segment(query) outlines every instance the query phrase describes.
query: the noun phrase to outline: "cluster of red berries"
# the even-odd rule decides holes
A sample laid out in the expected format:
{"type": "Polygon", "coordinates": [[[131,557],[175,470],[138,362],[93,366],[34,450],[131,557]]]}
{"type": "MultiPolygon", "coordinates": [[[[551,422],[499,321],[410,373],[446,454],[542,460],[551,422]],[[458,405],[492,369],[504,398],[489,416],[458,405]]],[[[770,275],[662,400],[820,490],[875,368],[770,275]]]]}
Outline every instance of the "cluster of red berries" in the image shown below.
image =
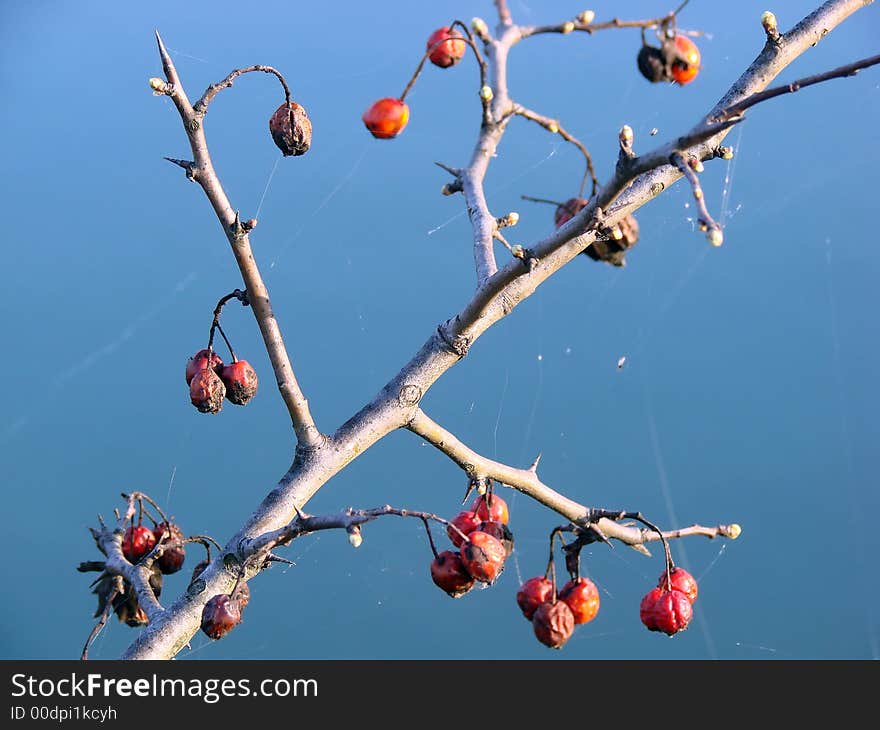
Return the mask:
{"type": "Polygon", "coordinates": [[[693,616],[692,605],[696,600],[698,592],[697,582],[689,572],[679,567],[671,567],[668,576],[665,571],[660,575],[657,586],[651,589],[643,598],[640,604],[640,620],[649,630],[661,632],[671,636],[686,629],[693,616]]]}
{"type": "MultiPolygon", "coordinates": [[[[378,139],[389,139],[398,136],[408,123],[410,114],[409,106],[404,101],[405,92],[400,98],[388,97],[380,99],[372,104],[363,114],[362,121],[373,136],[378,139]]],[[[429,36],[426,45],[426,54],[431,63],[440,68],[448,68],[458,63],[466,53],[467,45],[462,35],[453,27],[440,27],[429,36]]]]}
{"type": "Polygon", "coordinates": [[[516,595],[516,601],[526,619],[532,622],[534,633],[539,642],[551,648],[560,649],[570,638],[576,625],[588,623],[596,617],[600,604],[598,589],[592,581],[584,577],[572,577],[557,593],[554,582],[544,576],[532,577],[523,583],[516,595]]]}
{"type": "Polygon", "coordinates": [[[186,366],[186,381],[189,386],[191,402],[199,412],[216,414],[221,410],[224,398],[237,405],[246,405],[256,394],[258,387],[258,378],[252,366],[245,360],[234,358],[232,363],[224,364],[221,358],[212,349],[202,349],[189,359],[186,366]]]}
{"type": "Polygon", "coordinates": [[[241,581],[231,594],[218,594],[209,599],[203,608],[200,626],[202,631],[210,638],[216,640],[224,637],[242,621],[242,612],[249,602],[250,598],[250,592],[247,583],[241,581]]]}
{"type": "Polygon", "coordinates": [[[123,534],[122,545],[123,556],[131,563],[137,563],[143,557],[152,551],[155,546],[163,541],[166,532],[168,537],[164,539],[163,550],[156,563],[161,573],[166,575],[178,572],[182,567],[185,560],[184,535],[178,525],[171,522],[164,521],[159,523],[152,529],[141,524],[129,526],[123,534]]]}
{"type": "Polygon", "coordinates": [[[489,491],[475,499],[470,508],[459,513],[447,528],[447,535],[457,549],[444,551],[436,555],[430,567],[433,582],[453,598],[459,598],[471,590],[477,582],[492,584],[503,571],[506,559],[512,554],[514,545],[513,535],[508,526],[509,518],[508,506],[502,498],[489,491]]]}
{"type": "Polygon", "coordinates": [[[644,43],[637,56],[637,64],[640,72],[645,78],[654,83],[663,81],[676,83],[682,85],[690,83],[699,73],[701,56],[698,48],[694,42],[684,35],[674,34],[664,38],[660,48],[644,43]]]}

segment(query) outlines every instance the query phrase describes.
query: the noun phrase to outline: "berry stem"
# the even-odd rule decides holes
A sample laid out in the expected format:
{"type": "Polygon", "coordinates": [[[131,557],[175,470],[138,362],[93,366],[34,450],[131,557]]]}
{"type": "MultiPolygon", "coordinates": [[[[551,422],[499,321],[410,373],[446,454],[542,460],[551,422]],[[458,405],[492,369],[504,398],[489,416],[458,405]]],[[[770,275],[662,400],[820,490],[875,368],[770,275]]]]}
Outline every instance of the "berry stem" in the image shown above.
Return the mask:
{"type": "Polygon", "coordinates": [[[289,105],[291,98],[291,93],[288,85],[282,74],[274,67],[262,65],[254,65],[243,68],[233,70],[224,79],[217,83],[210,85],[199,100],[193,105],[193,109],[198,115],[203,116],[207,111],[207,107],[218,93],[224,89],[231,87],[236,79],[244,74],[252,72],[261,72],[274,75],[280,82],[284,91],[285,96],[285,100],[289,105]]]}
{"type": "Polygon", "coordinates": [[[563,206],[564,203],[548,199],[534,197],[525,195],[521,195],[521,199],[532,202],[535,202],[549,204],[559,207],[563,206]]]}
{"type": "Polygon", "coordinates": [[[433,537],[427,517],[421,516],[422,521],[427,535],[430,547],[435,558],[439,555],[434,542],[433,537]]]}

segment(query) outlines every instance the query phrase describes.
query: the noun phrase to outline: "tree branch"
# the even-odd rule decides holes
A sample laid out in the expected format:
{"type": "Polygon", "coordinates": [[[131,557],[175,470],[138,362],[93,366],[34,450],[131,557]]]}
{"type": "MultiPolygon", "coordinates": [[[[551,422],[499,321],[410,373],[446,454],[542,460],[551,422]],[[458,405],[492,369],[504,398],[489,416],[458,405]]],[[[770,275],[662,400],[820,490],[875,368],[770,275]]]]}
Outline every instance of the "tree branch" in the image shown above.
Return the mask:
{"type": "MultiPolygon", "coordinates": [[[[363,408],[338,429],[318,452],[299,452],[289,470],[226,545],[223,556],[216,558],[200,576],[205,581],[202,593],[184,595],[142,630],[136,641],[125,651],[123,658],[168,658],[174,656],[198,629],[202,606],[210,596],[229,590],[237,578],[226,566],[223,558],[236,555],[241,542],[285,526],[318,489],[354,459],[391,431],[412,423],[422,397],[439,377],[463,358],[469,348],[490,326],[505,316],[556,271],[580,254],[596,237],[592,226],[601,220],[611,225],[653,198],[682,176],[668,160],[675,150],[704,161],[719,154],[719,145],[733,122],[707,129],[705,120],[681,140],[700,140],[683,149],[675,142],[661,147],[605,185],[597,195],[598,205],[592,205],[547,238],[529,247],[539,259],[539,264],[527,274],[521,261],[515,260],[481,283],[471,301],[456,315],[437,328],[407,364],[363,408]]],[[[829,31],[867,3],[863,0],[830,0],[792,29],[781,44],[766,43],[762,52],[707,116],[706,120],[767,87],[797,56],[822,40],[829,31]]],[[[512,106],[506,91],[506,52],[521,37],[519,29],[511,24],[488,48],[491,82],[495,95],[492,108],[495,121],[509,118],[512,106]]],[[[167,75],[178,110],[187,106],[177,75],[164,53],[167,75]]],[[[496,126],[484,145],[478,144],[474,155],[493,154],[499,138],[496,126]]],[[[203,137],[190,136],[194,150],[203,142],[203,137]]],[[[475,166],[485,174],[488,157],[475,166]]],[[[215,202],[215,208],[225,215],[229,208],[215,202]]],[[[491,232],[483,239],[491,245],[491,232]]],[[[212,202],[226,200],[213,196],[212,202]]]]}
{"type": "MultiPolygon", "coordinates": [[[[200,113],[190,104],[172,60],[157,31],[156,39],[169,87],[164,92],[172,99],[179,113],[192,149],[193,162],[187,176],[200,184],[212,206],[233,251],[274,372],[279,390],[289,413],[299,446],[307,450],[318,448],[323,439],[312,418],[307,400],[299,386],[274,313],[267,290],[251,249],[248,233],[242,225],[238,213],[233,209],[214,169],[201,121],[204,112],[200,113]]],[[[254,67],[230,74],[225,81],[208,88],[201,101],[205,106],[221,88],[231,84],[235,74],[253,70],[266,70],[272,67],[254,67]]]]}

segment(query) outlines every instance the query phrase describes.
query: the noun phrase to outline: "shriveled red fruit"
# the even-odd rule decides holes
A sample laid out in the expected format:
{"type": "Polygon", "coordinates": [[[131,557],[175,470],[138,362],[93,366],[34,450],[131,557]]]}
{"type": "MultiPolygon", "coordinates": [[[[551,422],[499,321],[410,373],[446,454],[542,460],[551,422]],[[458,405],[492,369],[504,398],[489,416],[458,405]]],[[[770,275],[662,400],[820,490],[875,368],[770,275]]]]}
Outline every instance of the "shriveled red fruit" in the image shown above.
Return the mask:
{"type": "Polygon", "coordinates": [[[382,98],[370,106],[363,114],[362,120],[367,128],[374,137],[380,139],[390,139],[400,134],[407,124],[409,119],[409,106],[403,101],[396,98],[382,98]]]}
{"type": "Polygon", "coordinates": [[[500,522],[490,521],[482,521],[477,525],[476,529],[492,535],[500,540],[505,549],[506,557],[510,557],[514,548],[514,535],[508,526],[500,522]]]}
{"type": "Polygon", "coordinates": [[[554,222],[557,229],[569,221],[589,203],[588,199],[578,198],[571,198],[566,201],[557,207],[554,214],[554,222]]]}
{"type": "Polygon", "coordinates": [[[258,377],[252,366],[245,360],[238,360],[223,367],[220,376],[225,388],[225,397],[235,405],[246,405],[256,394],[258,387],[258,377]]]}
{"type": "Polygon", "coordinates": [[[523,614],[528,620],[532,620],[535,612],[540,605],[552,601],[553,593],[553,585],[551,581],[543,576],[535,576],[525,581],[521,586],[516,595],[516,601],[523,614]]]}
{"type": "Polygon", "coordinates": [[[142,525],[129,526],[123,534],[122,547],[122,551],[125,558],[131,563],[135,563],[152,550],[155,544],[156,539],[152,531],[148,528],[142,525]]]}
{"type": "Polygon", "coordinates": [[[475,581],[465,567],[460,554],[456,551],[447,550],[438,554],[432,562],[430,568],[432,581],[454,599],[461,597],[473,588],[475,581]]]}
{"type": "Polygon", "coordinates": [[[462,35],[455,28],[441,27],[433,32],[428,38],[425,51],[429,53],[429,59],[435,65],[442,68],[447,68],[459,62],[465,54],[467,47],[462,35]]]}
{"type": "Polygon", "coordinates": [[[241,622],[241,607],[239,602],[226,594],[219,594],[212,597],[204,606],[201,621],[201,629],[209,638],[217,640],[226,635],[241,622]]]}
{"type": "Polygon", "coordinates": [[[312,130],[311,122],[304,108],[295,102],[291,101],[280,105],[273,114],[269,121],[269,129],[273,140],[284,156],[299,156],[307,152],[311,144],[312,130]]]}
{"type": "Polygon", "coordinates": [[[190,394],[191,402],[199,412],[216,414],[221,410],[223,401],[226,394],[226,388],[222,380],[213,370],[205,369],[197,371],[190,384],[190,394]]]}
{"type": "Polygon", "coordinates": [[[699,74],[701,57],[698,46],[686,36],[676,35],[673,42],[673,59],[671,63],[671,75],[673,80],[681,86],[691,82],[699,74]]]}
{"type": "Polygon", "coordinates": [[[185,560],[184,535],[178,526],[173,523],[161,522],[152,530],[157,544],[167,532],[168,536],[163,547],[163,552],[156,562],[162,574],[172,574],[178,572],[182,567],[185,560]]]}
{"type": "Polygon", "coordinates": [[[186,382],[188,386],[197,372],[209,368],[215,371],[219,375],[223,365],[222,359],[218,356],[216,352],[210,351],[210,365],[208,364],[209,360],[209,349],[202,349],[189,358],[186,367],[186,382]]]}
{"type": "MultiPolygon", "coordinates": [[[[476,529],[483,520],[471,510],[467,510],[459,513],[455,516],[451,522],[462,534],[467,535],[476,529]]],[[[447,534],[455,547],[460,547],[464,541],[464,539],[459,532],[448,525],[447,534]]]]}
{"type": "Polygon", "coordinates": [[[642,622],[649,630],[661,632],[671,636],[686,629],[692,618],[693,614],[692,605],[685,594],[677,590],[668,591],[659,587],[655,587],[643,598],[640,607],[640,618],[642,622]]]}
{"type": "Polygon", "coordinates": [[[574,615],[568,605],[564,601],[558,600],[554,602],[545,602],[538,606],[532,617],[534,633],[537,639],[543,644],[551,648],[560,649],[572,635],[575,625],[574,615]]]}
{"type": "Polygon", "coordinates": [[[507,552],[499,539],[487,533],[476,530],[468,534],[468,539],[461,547],[461,556],[465,569],[475,580],[490,584],[495,581],[503,570],[507,552]]]}
{"type": "Polygon", "coordinates": [[[637,65],[640,72],[645,78],[653,83],[664,81],[668,79],[666,71],[666,62],[663,53],[659,48],[648,45],[643,45],[640,50],[637,56],[637,65]]]}
{"type": "Polygon", "coordinates": [[[493,493],[486,493],[488,494],[478,496],[471,506],[472,511],[475,511],[481,520],[499,522],[506,525],[509,521],[509,512],[507,504],[502,498],[493,493]]]}
{"type": "MultiPolygon", "coordinates": [[[[686,595],[688,599],[692,604],[696,601],[698,593],[698,586],[696,581],[690,573],[682,568],[676,566],[670,572],[670,581],[672,589],[680,591],[686,595]]],[[[667,589],[667,576],[665,570],[660,576],[658,580],[658,588],[667,589]]]]}
{"type": "Polygon", "coordinates": [[[598,612],[600,605],[600,596],[596,586],[589,578],[581,577],[576,581],[569,581],[559,590],[559,598],[567,604],[571,610],[576,624],[584,624],[594,619],[598,612]]]}

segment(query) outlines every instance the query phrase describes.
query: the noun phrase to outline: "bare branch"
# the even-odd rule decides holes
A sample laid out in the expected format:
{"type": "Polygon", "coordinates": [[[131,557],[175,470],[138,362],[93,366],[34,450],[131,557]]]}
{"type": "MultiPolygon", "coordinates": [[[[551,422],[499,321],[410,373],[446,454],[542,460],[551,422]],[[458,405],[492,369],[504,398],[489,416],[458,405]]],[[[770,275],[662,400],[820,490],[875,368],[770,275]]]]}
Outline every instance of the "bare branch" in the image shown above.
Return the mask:
{"type": "Polygon", "coordinates": [[[508,7],[507,0],[494,0],[499,18],[499,23],[502,25],[511,25],[512,21],[511,14],[508,7]]]}
{"type": "Polygon", "coordinates": [[[686,161],[680,153],[676,152],[671,155],[670,160],[685,177],[691,185],[698,212],[698,227],[706,233],[707,240],[714,246],[720,246],[723,242],[723,234],[720,225],[713,219],[708,210],[705,201],[705,196],[696,173],[703,170],[702,163],[694,158],[686,161]]]}
{"type": "Polygon", "coordinates": [[[595,196],[599,183],[595,171],[592,158],[584,144],[572,135],[556,120],[539,114],[519,104],[516,104],[515,113],[529,120],[537,123],[551,133],[558,133],[563,139],[577,147],[585,158],[586,170],[580,188],[579,197],[583,197],[587,178],[591,180],[592,185],[590,197],[595,196]]]}
{"type": "MultiPolygon", "coordinates": [[[[289,413],[299,446],[307,450],[318,448],[323,442],[323,437],[315,424],[306,399],[298,383],[271,304],[268,292],[252,251],[247,231],[240,225],[236,225],[238,214],[233,209],[214,169],[201,121],[201,116],[190,104],[170,56],[157,32],[157,43],[168,82],[172,85],[171,97],[179,113],[192,150],[194,179],[201,185],[216,214],[234,254],[275,375],[278,387],[289,413]]],[[[271,67],[258,67],[262,70],[271,67]]]]}

